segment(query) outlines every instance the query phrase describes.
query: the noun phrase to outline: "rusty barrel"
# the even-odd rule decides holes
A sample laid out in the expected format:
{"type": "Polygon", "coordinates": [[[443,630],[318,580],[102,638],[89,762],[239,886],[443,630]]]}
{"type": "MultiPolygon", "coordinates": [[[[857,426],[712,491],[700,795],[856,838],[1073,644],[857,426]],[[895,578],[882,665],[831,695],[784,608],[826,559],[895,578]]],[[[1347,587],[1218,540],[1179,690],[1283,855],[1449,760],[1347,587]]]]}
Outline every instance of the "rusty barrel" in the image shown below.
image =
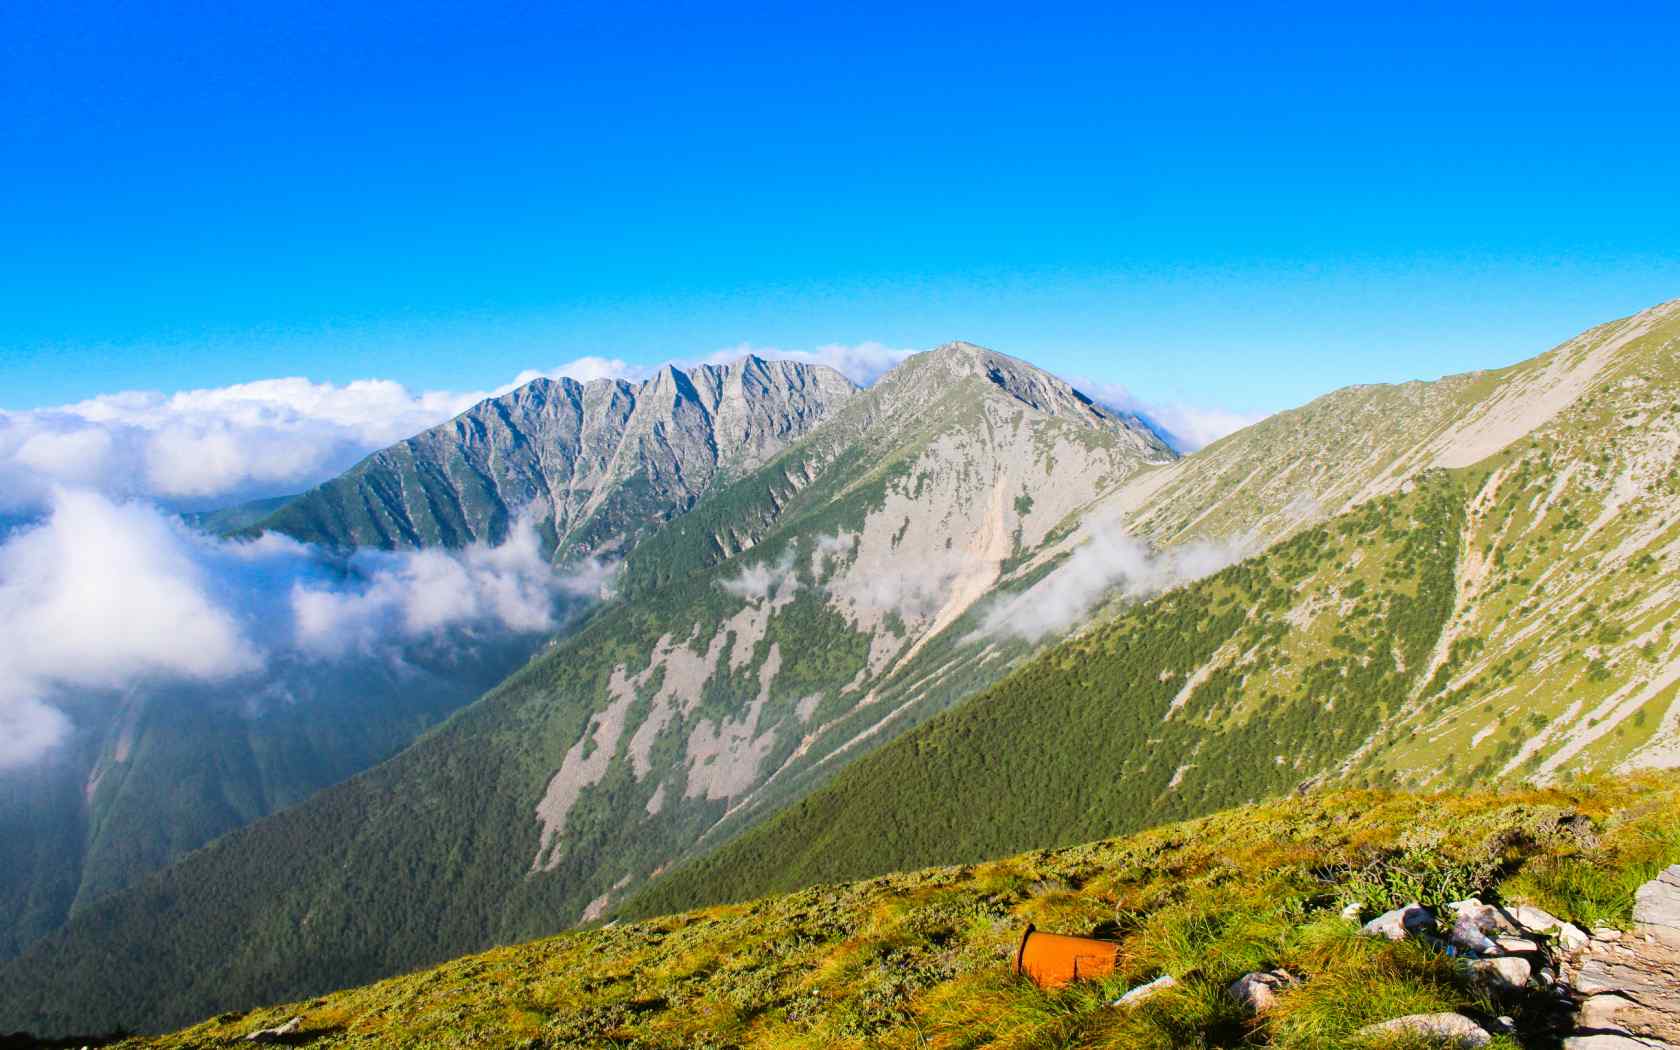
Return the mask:
{"type": "Polygon", "coordinates": [[[1060,988],[1073,981],[1106,977],[1116,968],[1120,945],[1115,942],[1093,938],[1043,933],[1029,923],[1022,938],[1016,957],[1015,972],[1028,977],[1041,987],[1049,989],[1060,988]]]}

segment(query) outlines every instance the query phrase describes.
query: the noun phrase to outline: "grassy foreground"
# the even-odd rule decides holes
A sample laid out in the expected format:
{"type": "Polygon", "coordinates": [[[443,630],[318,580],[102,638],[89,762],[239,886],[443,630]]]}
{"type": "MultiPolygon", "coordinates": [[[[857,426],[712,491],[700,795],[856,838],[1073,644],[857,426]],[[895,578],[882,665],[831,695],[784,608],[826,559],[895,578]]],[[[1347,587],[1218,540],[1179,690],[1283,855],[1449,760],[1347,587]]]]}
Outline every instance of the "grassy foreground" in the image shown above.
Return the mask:
{"type": "Polygon", "coordinates": [[[1518,1040],[1539,1017],[1524,1001],[1492,1003],[1470,988],[1452,960],[1418,943],[1393,944],[1363,938],[1337,913],[1351,899],[1377,909],[1416,899],[1433,904],[1470,895],[1534,903],[1586,925],[1625,923],[1634,887],[1680,857],[1680,777],[1649,775],[1631,779],[1598,779],[1555,789],[1440,795],[1345,790],[1249,806],[1115,840],[961,867],[936,868],[559,936],[471,956],[436,968],[299,1003],[222,1016],[172,1035],[127,1040],[122,1047],[221,1047],[253,1030],[304,1016],[292,1045],[380,1047],[1218,1047],[1263,1045],[1298,1048],[1360,1046],[1353,1033],[1365,1024],[1409,1013],[1455,1010],[1516,1016],[1519,1037],[1501,1036],[1496,1046],[1546,1045],[1540,1038],[1518,1040]],[[1122,969],[1113,980],[1045,994],[1011,973],[1012,954],[1027,921],[1047,930],[1107,935],[1124,942],[1122,969]],[[1246,1015],[1223,989],[1242,973],[1275,965],[1306,978],[1261,1020],[1246,1015]],[[1181,978],[1179,987],[1126,1012],[1106,1005],[1124,990],[1165,972],[1181,978]]]}

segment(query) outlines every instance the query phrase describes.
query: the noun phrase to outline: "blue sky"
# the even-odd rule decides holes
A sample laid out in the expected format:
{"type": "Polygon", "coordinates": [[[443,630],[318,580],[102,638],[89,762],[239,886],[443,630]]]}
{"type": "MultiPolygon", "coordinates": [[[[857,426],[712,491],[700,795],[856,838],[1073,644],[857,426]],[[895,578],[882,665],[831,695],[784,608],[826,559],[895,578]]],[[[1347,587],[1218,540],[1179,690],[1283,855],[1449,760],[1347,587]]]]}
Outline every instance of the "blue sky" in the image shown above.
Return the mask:
{"type": "Polygon", "coordinates": [[[131,387],[168,390],[290,374],[337,382],[377,375],[420,389],[485,389],[520,371],[594,354],[640,362],[697,357],[740,343],[795,349],[868,340],[917,347],[965,337],[1070,374],[1124,384],[1141,397],[1253,411],[1283,408],[1345,383],[1425,377],[1524,358],[1587,326],[1680,295],[1680,80],[1675,70],[1676,5],[1417,5],[1054,7],[495,5],[67,4],[13,1],[0,16],[0,408],[23,409],[131,387]]]}

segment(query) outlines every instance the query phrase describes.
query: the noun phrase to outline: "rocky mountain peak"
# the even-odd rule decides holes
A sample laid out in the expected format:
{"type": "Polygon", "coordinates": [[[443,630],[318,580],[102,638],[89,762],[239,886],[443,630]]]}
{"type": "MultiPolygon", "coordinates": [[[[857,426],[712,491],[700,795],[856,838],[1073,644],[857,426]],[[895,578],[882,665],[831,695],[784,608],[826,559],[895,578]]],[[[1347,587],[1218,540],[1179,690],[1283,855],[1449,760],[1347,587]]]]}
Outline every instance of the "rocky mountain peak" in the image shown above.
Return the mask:
{"type": "Polygon", "coordinates": [[[1124,442],[1149,461],[1174,460],[1178,455],[1142,418],[1101,405],[1056,375],[1025,361],[960,339],[912,356],[885,376],[878,385],[884,395],[918,405],[956,382],[975,380],[986,396],[1003,398],[1050,417],[1123,436],[1124,442]]]}
{"type": "Polygon", "coordinates": [[[664,366],[638,385],[617,379],[536,379],[506,394],[485,400],[452,420],[370,456],[355,468],[288,503],[257,526],[336,546],[418,547],[497,539],[520,512],[552,523],[562,549],[580,553],[623,548],[634,537],[692,506],[720,478],[754,468],[809,431],[857,393],[857,386],[827,366],[749,356],[724,365],[664,366]]]}

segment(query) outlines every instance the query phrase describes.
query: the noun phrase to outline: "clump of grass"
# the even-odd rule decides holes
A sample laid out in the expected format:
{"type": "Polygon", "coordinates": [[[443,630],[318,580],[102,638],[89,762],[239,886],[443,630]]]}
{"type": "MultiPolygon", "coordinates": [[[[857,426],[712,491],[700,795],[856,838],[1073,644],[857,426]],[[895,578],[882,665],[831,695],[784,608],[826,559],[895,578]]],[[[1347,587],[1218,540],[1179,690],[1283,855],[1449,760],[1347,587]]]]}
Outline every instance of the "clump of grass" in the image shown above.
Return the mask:
{"type": "Polygon", "coordinates": [[[1659,805],[1613,829],[1599,848],[1563,851],[1534,858],[1500,887],[1506,898],[1527,901],[1585,927],[1606,926],[1621,928],[1630,924],[1636,890],[1671,864],[1680,863],[1680,806],[1671,798],[1666,806],[1659,805]]]}

